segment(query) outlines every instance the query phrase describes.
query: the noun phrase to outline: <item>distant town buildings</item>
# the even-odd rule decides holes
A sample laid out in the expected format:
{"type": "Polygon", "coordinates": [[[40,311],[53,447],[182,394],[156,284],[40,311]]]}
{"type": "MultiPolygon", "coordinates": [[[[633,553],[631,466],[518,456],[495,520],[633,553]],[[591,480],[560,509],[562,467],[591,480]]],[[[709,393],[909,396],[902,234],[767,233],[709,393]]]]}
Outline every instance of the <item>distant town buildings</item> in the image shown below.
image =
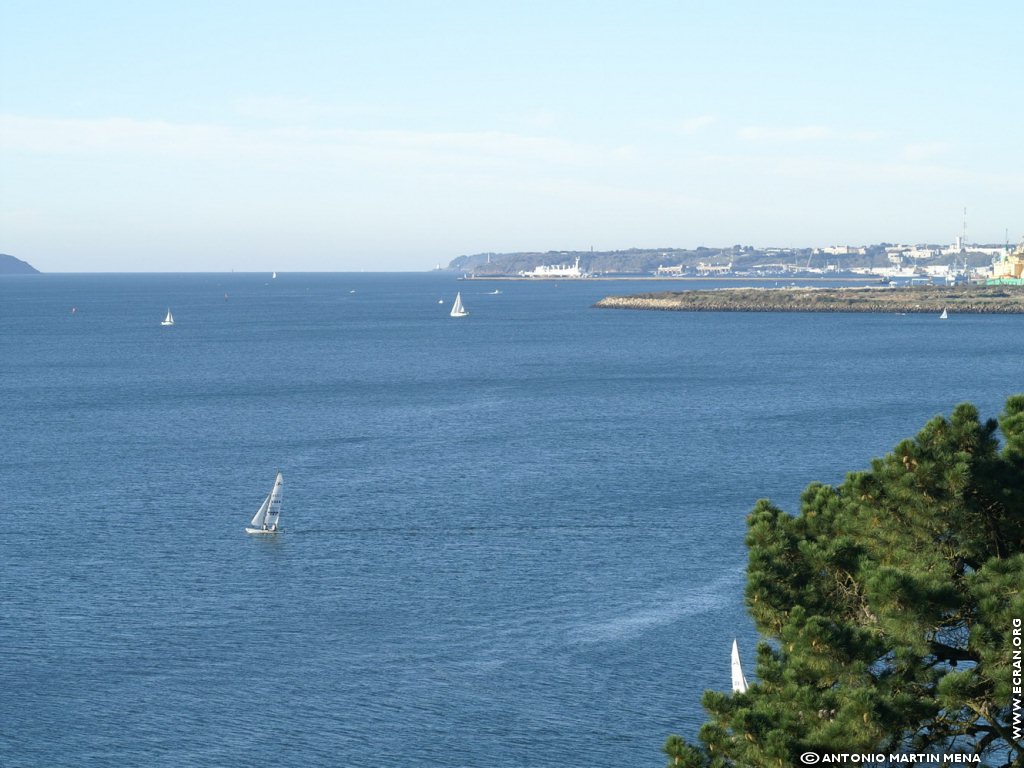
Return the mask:
{"type": "Polygon", "coordinates": [[[467,279],[515,276],[536,279],[565,279],[641,275],[670,279],[697,277],[783,279],[820,277],[874,279],[892,284],[939,283],[951,284],[968,281],[1003,280],[1024,282],[1024,251],[1020,246],[1012,254],[1009,246],[969,243],[964,236],[957,236],[951,245],[881,243],[862,246],[845,244],[820,247],[759,247],[749,246],[678,248],[636,248],[608,251],[564,251],[501,253],[484,253],[459,257],[448,268],[461,270],[467,279]]]}
{"type": "Polygon", "coordinates": [[[862,247],[856,247],[846,245],[842,246],[831,246],[814,250],[815,253],[829,255],[862,255],[866,253],[866,248],[862,247]]]}

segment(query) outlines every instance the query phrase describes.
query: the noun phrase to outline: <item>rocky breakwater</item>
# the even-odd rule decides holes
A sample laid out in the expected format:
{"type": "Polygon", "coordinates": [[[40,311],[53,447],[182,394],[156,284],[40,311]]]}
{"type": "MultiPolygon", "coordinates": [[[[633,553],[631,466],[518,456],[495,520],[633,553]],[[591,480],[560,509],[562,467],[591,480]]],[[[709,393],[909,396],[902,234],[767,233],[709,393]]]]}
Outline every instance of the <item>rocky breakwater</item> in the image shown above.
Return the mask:
{"type": "Polygon", "coordinates": [[[622,296],[607,296],[593,306],[602,308],[683,311],[804,312],[940,313],[945,309],[951,314],[1024,313],[1024,287],[966,285],[962,286],[920,286],[901,288],[869,287],[823,288],[792,287],[782,288],[730,288],[676,292],[670,291],[622,296]]]}

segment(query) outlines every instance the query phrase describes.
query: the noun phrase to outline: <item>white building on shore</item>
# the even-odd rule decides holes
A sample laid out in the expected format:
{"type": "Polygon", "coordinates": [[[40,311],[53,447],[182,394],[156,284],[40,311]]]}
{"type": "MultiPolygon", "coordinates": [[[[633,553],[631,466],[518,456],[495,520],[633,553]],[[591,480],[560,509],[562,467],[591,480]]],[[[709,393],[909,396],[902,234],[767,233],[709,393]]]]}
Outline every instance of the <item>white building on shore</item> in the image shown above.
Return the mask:
{"type": "Polygon", "coordinates": [[[659,265],[655,272],[655,276],[664,277],[680,277],[684,274],[685,268],[683,264],[678,264],[680,265],[668,266],[659,265]]]}
{"type": "Polygon", "coordinates": [[[867,252],[865,247],[859,247],[844,245],[842,246],[832,246],[815,249],[815,254],[838,255],[863,255],[867,252]]]}
{"type": "Polygon", "coordinates": [[[731,273],[733,269],[733,263],[721,264],[715,264],[699,262],[697,266],[697,274],[701,276],[718,275],[723,275],[731,273]]]}

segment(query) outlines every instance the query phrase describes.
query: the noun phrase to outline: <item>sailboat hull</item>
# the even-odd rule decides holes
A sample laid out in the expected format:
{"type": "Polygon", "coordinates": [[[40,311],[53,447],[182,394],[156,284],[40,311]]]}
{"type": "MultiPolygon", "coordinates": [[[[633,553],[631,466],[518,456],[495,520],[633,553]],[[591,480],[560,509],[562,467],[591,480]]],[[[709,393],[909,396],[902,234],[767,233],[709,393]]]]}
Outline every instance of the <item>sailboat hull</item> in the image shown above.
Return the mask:
{"type": "Polygon", "coordinates": [[[257,529],[246,527],[244,531],[248,534],[274,534],[280,532],[281,528],[275,529],[257,529]]]}

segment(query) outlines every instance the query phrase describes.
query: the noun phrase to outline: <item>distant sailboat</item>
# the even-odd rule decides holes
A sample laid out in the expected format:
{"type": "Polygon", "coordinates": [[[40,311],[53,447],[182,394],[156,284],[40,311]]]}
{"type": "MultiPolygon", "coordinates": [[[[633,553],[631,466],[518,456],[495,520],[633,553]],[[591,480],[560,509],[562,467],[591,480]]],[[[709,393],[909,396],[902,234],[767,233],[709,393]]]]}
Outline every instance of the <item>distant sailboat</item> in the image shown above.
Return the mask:
{"type": "Polygon", "coordinates": [[[272,274],[272,279],[276,279],[277,278],[277,274],[276,271],[273,271],[272,274]]]}
{"type": "Polygon", "coordinates": [[[263,534],[274,533],[279,530],[278,524],[281,508],[283,481],[282,473],[278,472],[272,489],[250,522],[250,526],[245,529],[246,533],[253,534],[263,534]]]}
{"type": "Polygon", "coordinates": [[[940,319],[948,319],[948,314],[946,308],[944,308],[940,316],[939,315],[940,319]]]}
{"type": "Polygon", "coordinates": [[[174,318],[169,307],[165,319],[161,321],[161,326],[174,326],[174,318]]]}
{"type": "Polygon", "coordinates": [[[737,642],[734,638],[732,646],[731,663],[732,689],[734,693],[746,693],[748,684],[742,670],[739,655],[737,642]]]}
{"type": "Polygon", "coordinates": [[[450,313],[450,317],[463,317],[468,315],[469,313],[464,307],[461,300],[461,293],[459,292],[456,296],[453,306],[450,313]]]}

